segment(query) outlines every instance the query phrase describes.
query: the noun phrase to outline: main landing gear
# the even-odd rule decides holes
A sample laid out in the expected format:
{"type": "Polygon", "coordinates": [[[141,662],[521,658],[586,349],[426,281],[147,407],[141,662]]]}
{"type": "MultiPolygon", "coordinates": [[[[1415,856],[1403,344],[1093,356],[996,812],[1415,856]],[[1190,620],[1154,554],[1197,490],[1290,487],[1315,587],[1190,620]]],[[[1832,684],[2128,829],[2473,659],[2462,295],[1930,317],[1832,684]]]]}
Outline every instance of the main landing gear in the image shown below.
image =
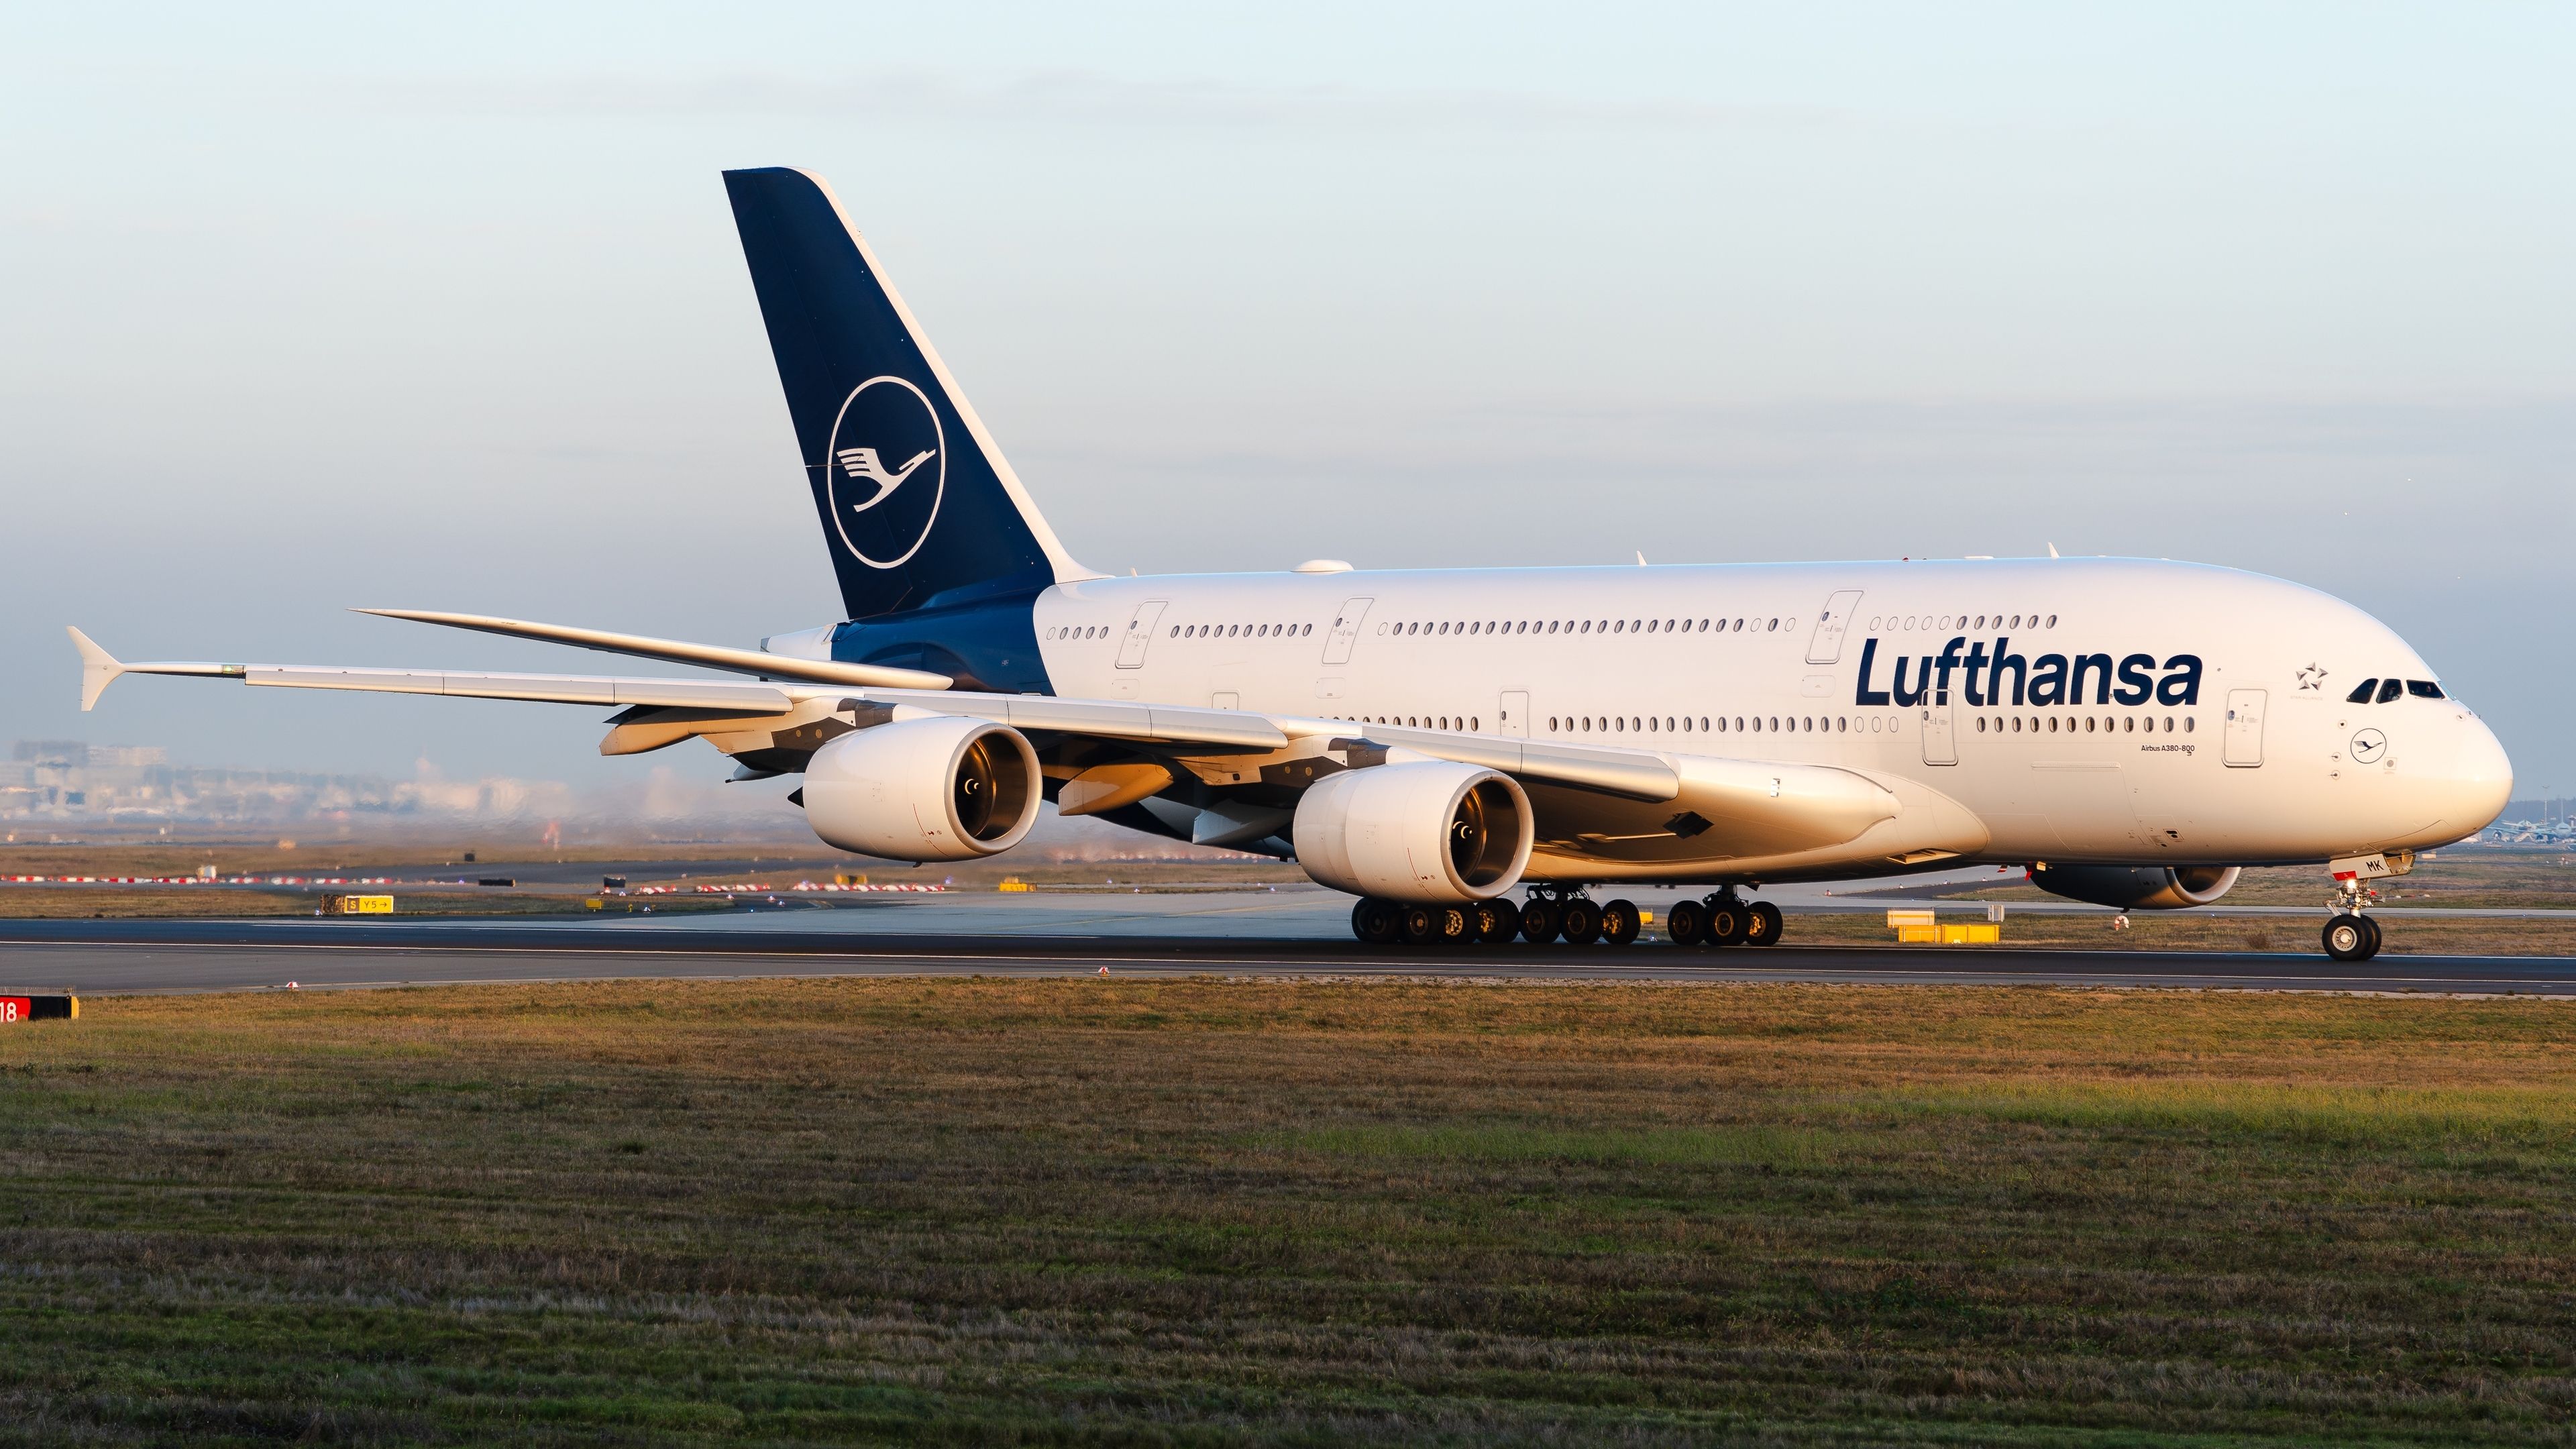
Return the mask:
{"type": "Polygon", "coordinates": [[[1687,900],[1675,903],[1667,913],[1668,933],[1677,945],[1715,947],[1744,945],[1767,946],[1778,943],[1785,923],[1779,909],[1767,901],[1744,901],[1731,886],[1698,902],[1687,900]]]}
{"type": "MultiPolygon", "coordinates": [[[[1640,937],[1645,916],[1638,906],[1623,898],[1595,904],[1580,889],[1532,886],[1523,905],[1500,899],[1463,906],[1417,905],[1367,898],[1354,904],[1351,920],[1355,938],[1370,945],[1457,946],[1511,942],[1630,945],[1640,937]]],[[[1745,902],[1730,888],[1701,901],[1678,901],[1667,913],[1668,932],[1676,944],[1690,946],[1772,945],[1779,940],[1783,925],[1780,910],[1766,901],[1745,902]]]]}
{"type": "Polygon", "coordinates": [[[2322,932],[2323,945],[2328,955],[2336,961],[2359,961],[2371,959],[2380,951],[2383,934],[2377,921],[2364,914],[2369,903],[2376,898],[2376,891],[2366,888],[2356,879],[2337,880],[2335,893],[2328,904],[2331,915],[2322,932]]]}

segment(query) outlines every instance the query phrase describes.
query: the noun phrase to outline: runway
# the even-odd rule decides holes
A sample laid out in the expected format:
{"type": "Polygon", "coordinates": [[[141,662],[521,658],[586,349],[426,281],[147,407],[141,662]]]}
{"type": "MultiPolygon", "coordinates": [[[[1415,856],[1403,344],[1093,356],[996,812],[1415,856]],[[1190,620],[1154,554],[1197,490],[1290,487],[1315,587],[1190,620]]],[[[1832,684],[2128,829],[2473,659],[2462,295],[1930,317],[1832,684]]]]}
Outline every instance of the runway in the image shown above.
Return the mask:
{"type": "Polygon", "coordinates": [[[2337,963],[2317,954],[1797,946],[1709,951],[1642,942],[1625,948],[1511,945],[1432,951],[1370,948],[1351,941],[1338,924],[1345,906],[1307,893],[1227,892],[1194,895],[994,898],[668,919],[426,920],[41,920],[0,923],[0,989],[67,989],[86,995],[495,983],[642,978],[714,980],[862,976],[1172,976],[1435,977],[1546,980],[1946,984],[2576,996],[2576,957],[2385,956],[2367,963],[2337,963]]]}

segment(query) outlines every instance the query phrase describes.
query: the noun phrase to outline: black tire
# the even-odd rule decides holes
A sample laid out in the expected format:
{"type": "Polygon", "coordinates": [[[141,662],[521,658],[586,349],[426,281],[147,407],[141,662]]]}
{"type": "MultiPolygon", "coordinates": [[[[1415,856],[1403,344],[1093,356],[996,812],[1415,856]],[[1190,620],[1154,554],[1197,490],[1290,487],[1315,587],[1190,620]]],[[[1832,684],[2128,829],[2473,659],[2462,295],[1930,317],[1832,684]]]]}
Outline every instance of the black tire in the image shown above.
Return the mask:
{"type": "Polygon", "coordinates": [[[1709,909],[1697,901],[1685,899],[1673,903],[1668,909],[1666,917],[1668,938],[1675,944],[1686,947],[1706,945],[1709,909]]]}
{"type": "Polygon", "coordinates": [[[1631,944],[1636,940],[1642,928],[1642,913],[1634,903],[1624,899],[1615,899],[1601,906],[1601,938],[1606,945],[1623,946],[1631,944]]]}
{"type": "Polygon", "coordinates": [[[1740,946],[1746,942],[1749,916],[1742,904],[1729,900],[1719,899],[1705,904],[1708,912],[1705,936],[1710,944],[1722,947],[1740,946]]]}
{"type": "Polygon", "coordinates": [[[1747,921],[1745,943],[1754,946],[1772,946],[1780,940],[1784,926],[1783,917],[1776,906],[1766,901],[1755,901],[1746,908],[1747,921]]]}
{"type": "Polygon", "coordinates": [[[2331,958],[2340,961],[2353,961],[2369,959],[2374,943],[2371,923],[2361,916],[2350,914],[2339,914],[2329,919],[2322,933],[2324,949],[2331,958]]]}
{"type": "Polygon", "coordinates": [[[1409,946],[1424,946],[1436,943],[1440,935],[1440,913],[1437,908],[1416,904],[1401,907],[1401,932],[1404,943],[1409,946]]]}
{"type": "Polygon", "coordinates": [[[1577,945],[1589,945],[1599,939],[1603,925],[1601,908],[1590,901],[1579,898],[1563,902],[1561,906],[1560,934],[1567,943],[1577,945]]]}
{"type": "Polygon", "coordinates": [[[1352,926],[1355,936],[1364,943],[1381,946],[1397,944],[1402,938],[1402,913],[1393,903],[1377,898],[1363,898],[1355,904],[1352,914],[1352,926]]]}
{"type": "Polygon", "coordinates": [[[2379,953],[2383,943],[2382,928],[2377,918],[2363,916],[2363,920],[2368,929],[2370,938],[2367,952],[2363,959],[2372,959],[2379,953]]]}
{"type": "Polygon", "coordinates": [[[1520,910],[1520,935],[1531,944],[1546,944],[1557,939],[1563,928],[1562,911],[1556,903],[1543,897],[1531,897],[1520,910]]]}
{"type": "Polygon", "coordinates": [[[1517,936],[1520,926],[1520,910],[1509,901],[1483,901],[1468,908],[1475,942],[1486,944],[1507,943],[1517,936]]]}

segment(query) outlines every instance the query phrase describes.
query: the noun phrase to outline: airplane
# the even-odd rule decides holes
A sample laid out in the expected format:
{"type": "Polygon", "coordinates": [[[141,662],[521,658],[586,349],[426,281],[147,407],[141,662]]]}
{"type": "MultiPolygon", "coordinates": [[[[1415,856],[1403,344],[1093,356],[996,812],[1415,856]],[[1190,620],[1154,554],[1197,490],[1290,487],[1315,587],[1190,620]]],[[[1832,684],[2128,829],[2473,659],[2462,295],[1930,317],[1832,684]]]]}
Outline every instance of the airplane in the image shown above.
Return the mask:
{"type": "Polygon", "coordinates": [[[742,649],[483,615],[408,609],[363,612],[710,669],[729,679],[118,661],[76,629],[86,711],[122,673],[232,678],[251,685],[445,695],[611,707],[602,754],[630,756],[699,738],[733,760],[736,780],[802,774],[793,801],[822,841],[851,853],[924,863],[994,856],[1027,838],[1042,802],[1156,836],[1278,857],[1353,898],[1352,931],[1369,943],[1633,942],[1642,913],[1618,891],[1678,890],[1666,933],[1683,946],[1771,945],[1783,926],[1761,886],[2001,864],[2056,895],[2131,911],[2217,902],[2249,865],[2326,865],[2328,955],[2365,960],[2382,944],[2367,882],[2411,869],[2414,852],[2471,837],[2510,799],[2511,766],[2495,735],[2394,631],[2355,606],[2299,584],[2222,567],[2120,557],[1999,559],[1378,571],[1320,558],[1277,573],[1110,577],[1071,558],[824,181],[792,168],[726,171],[725,183],[847,617],[742,649]]]}

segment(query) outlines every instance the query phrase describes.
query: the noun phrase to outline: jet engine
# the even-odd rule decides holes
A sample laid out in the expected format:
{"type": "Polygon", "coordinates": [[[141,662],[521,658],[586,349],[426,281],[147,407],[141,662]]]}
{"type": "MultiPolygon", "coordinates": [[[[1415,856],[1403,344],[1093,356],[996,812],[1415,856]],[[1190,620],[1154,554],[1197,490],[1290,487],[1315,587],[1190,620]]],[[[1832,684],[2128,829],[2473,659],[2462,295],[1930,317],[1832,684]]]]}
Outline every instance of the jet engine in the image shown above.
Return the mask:
{"type": "Polygon", "coordinates": [[[801,794],[810,824],[824,842],[850,852],[917,862],[961,860],[993,855],[1021,842],[1035,824],[1042,792],[1039,760],[1029,741],[1013,728],[958,716],[899,721],[839,735],[816,748],[806,768],[801,794]]]}
{"type": "Polygon", "coordinates": [[[2054,866],[2034,865],[2028,875],[2033,884],[2052,894],[2085,902],[2125,909],[2167,910],[2207,905],[2217,901],[2238,881],[2239,867],[2197,866],[2175,867],[2054,866]]]}
{"type": "Polygon", "coordinates": [[[1291,831],[1299,864],[1319,883],[1359,895],[1412,903],[1455,904],[1496,898],[1516,884],[1533,850],[1533,814],[1523,789],[1507,775],[1463,763],[1428,761],[1376,766],[1329,775],[1306,790],[1298,804],[1291,831]]]}

